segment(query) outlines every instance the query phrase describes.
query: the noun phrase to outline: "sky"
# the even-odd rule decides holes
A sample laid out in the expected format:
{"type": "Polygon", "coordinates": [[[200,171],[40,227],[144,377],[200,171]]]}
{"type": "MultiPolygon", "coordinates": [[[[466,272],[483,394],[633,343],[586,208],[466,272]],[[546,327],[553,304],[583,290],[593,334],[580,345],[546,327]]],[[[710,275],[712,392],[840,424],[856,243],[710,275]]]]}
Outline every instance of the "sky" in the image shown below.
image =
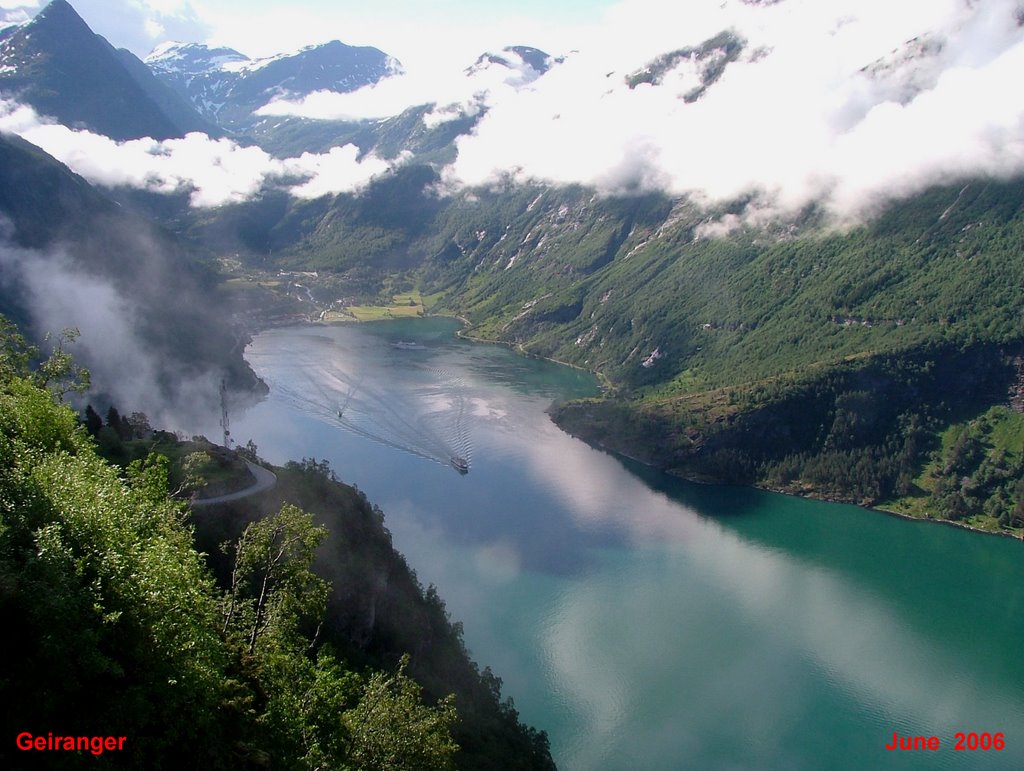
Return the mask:
{"type": "MultiPolygon", "coordinates": [[[[127,48],[142,58],[163,41],[204,42],[232,47],[251,57],[262,57],[333,39],[352,45],[373,45],[407,63],[427,62],[433,59],[459,56],[473,58],[483,49],[514,44],[559,48],[570,46],[580,30],[599,23],[607,9],[615,4],[612,0],[490,0],[482,3],[469,0],[377,0],[373,3],[350,0],[139,0],[69,0],[90,26],[116,46],[127,48]]],[[[0,0],[0,9],[22,8],[30,15],[46,2],[25,5],[22,0],[0,0]]]]}

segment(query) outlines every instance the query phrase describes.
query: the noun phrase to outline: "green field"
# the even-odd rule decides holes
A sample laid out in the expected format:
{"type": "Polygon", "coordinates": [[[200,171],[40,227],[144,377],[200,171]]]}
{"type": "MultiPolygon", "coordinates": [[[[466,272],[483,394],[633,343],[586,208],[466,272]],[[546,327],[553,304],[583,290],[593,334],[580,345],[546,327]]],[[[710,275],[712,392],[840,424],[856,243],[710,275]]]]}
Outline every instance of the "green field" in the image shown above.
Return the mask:
{"type": "Polygon", "coordinates": [[[1021,528],[1021,471],[1024,466],[1024,415],[1006,406],[996,406],[971,419],[952,424],[940,434],[940,446],[933,452],[919,475],[914,481],[914,490],[911,494],[886,503],[884,509],[915,517],[951,519],[981,530],[1018,532],[1021,528]]]}
{"type": "Polygon", "coordinates": [[[347,306],[345,310],[349,313],[358,321],[374,321],[398,318],[418,317],[423,315],[423,308],[420,304],[416,306],[404,305],[381,306],[373,305],[360,305],[358,306],[347,306]]]}
{"type": "MultiPolygon", "coordinates": [[[[418,289],[408,292],[393,294],[391,304],[383,305],[356,305],[346,306],[345,311],[358,321],[375,321],[399,318],[422,317],[428,308],[418,289]]],[[[434,303],[440,295],[434,295],[430,298],[434,303]]]]}

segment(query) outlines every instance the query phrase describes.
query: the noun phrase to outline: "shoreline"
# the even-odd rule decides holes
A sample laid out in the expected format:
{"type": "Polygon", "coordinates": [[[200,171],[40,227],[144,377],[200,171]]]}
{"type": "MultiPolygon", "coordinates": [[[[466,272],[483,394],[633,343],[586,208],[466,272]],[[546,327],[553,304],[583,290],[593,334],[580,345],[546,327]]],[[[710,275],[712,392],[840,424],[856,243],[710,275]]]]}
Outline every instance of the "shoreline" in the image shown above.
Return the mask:
{"type": "MultiPolygon", "coordinates": [[[[739,486],[789,496],[832,503],[852,505],[865,510],[913,522],[940,524],[983,535],[994,536],[1024,542],[1024,532],[1019,535],[1010,532],[986,530],[959,522],[928,517],[918,517],[878,506],[871,506],[831,496],[808,493],[804,494],[766,485],[748,484],[739,486]]],[[[457,314],[426,314],[417,318],[453,318],[465,327],[454,331],[457,337],[476,343],[504,346],[525,357],[549,362],[591,374],[597,379],[601,393],[607,393],[614,387],[601,372],[524,350],[522,344],[476,337],[467,333],[466,328],[473,327],[469,320],[457,314]]],[[[552,420],[560,431],[583,442],[587,445],[690,483],[708,485],[726,485],[730,483],[708,479],[700,479],[673,472],[601,443],[593,443],[567,430],[552,420]]],[[[286,321],[278,324],[270,324],[263,328],[290,326],[321,326],[344,325],[355,323],[376,323],[372,321],[326,321],[307,319],[286,321]]],[[[256,329],[249,332],[254,335],[263,329],[256,329]]],[[[393,319],[382,319],[374,321],[390,321],[393,319]]]]}
{"type": "MultiPolygon", "coordinates": [[[[454,318],[464,327],[455,331],[457,337],[481,344],[503,345],[515,351],[524,357],[551,362],[593,375],[598,382],[599,390],[603,393],[608,393],[614,390],[614,386],[600,371],[584,367],[568,362],[526,351],[522,344],[476,337],[466,332],[474,325],[469,319],[456,313],[435,313],[425,312],[421,315],[406,317],[412,319],[443,318],[454,318]]],[[[254,314],[251,318],[239,319],[246,333],[251,336],[267,329],[301,325],[324,326],[372,323],[391,321],[401,319],[376,319],[365,321],[356,318],[325,321],[312,315],[272,318],[254,314]]]]}
{"type": "MultiPolygon", "coordinates": [[[[593,375],[598,382],[600,390],[605,394],[614,389],[614,385],[600,371],[591,369],[553,358],[530,352],[524,349],[522,343],[514,343],[506,341],[483,338],[473,336],[460,329],[455,332],[458,337],[475,343],[505,346],[519,354],[525,357],[549,362],[593,375]]],[[[472,327],[471,323],[463,317],[457,315],[453,316],[467,327],[472,327]]]]}
{"type": "Polygon", "coordinates": [[[817,501],[855,506],[863,510],[916,523],[944,525],[982,535],[999,537],[1024,543],[1024,533],[1018,535],[1010,532],[986,530],[963,523],[927,517],[917,517],[877,506],[871,506],[824,495],[803,494],[759,484],[740,484],[692,477],[666,470],[654,464],[603,444],[590,442],[579,435],[568,431],[555,423],[560,430],[592,447],[619,458],[624,458],[658,472],[689,483],[702,485],[742,487],[791,497],[817,501]]]}

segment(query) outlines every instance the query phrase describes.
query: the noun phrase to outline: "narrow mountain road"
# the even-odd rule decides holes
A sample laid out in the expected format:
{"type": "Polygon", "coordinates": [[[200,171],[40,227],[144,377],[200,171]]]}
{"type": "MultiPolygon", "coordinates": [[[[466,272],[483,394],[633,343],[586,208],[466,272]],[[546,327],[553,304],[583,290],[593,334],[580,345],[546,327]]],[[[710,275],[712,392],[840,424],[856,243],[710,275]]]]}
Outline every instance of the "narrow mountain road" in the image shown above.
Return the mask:
{"type": "Polygon", "coordinates": [[[210,498],[198,499],[191,501],[192,507],[201,507],[236,501],[273,488],[276,484],[277,478],[274,473],[249,461],[244,461],[256,480],[254,484],[244,489],[231,493],[210,498]]]}

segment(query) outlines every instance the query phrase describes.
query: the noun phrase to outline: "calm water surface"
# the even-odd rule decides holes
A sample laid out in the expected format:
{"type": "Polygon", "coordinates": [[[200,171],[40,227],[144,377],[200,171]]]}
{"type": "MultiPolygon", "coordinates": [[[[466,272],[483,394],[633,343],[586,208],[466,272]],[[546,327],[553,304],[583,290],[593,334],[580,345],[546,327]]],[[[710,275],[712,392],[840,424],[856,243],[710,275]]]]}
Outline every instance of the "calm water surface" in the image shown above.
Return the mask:
{"type": "Polygon", "coordinates": [[[594,394],[594,381],[585,373],[517,356],[508,349],[459,341],[445,320],[338,327],[297,327],[268,331],[256,337],[246,357],[272,389],[269,399],[232,420],[235,439],[256,441],[261,455],[275,462],[308,456],[328,459],[341,479],[355,483],[384,509],[394,540],[425,584],[436,583],[475,658],[499,674],[525,720],[548,731],[555,759],[563,769],[782,768],[1024,768],[1024,544],[906,521],[851,507],[802,500],[745,489],[690,485],[594,450],[558,431],[543,412],[553,400],[594,394]],[[1006,750],[954,752],[956,732],[1004,733],[1006,750]],[[886,752],[894,733],[940,737],[938,752],[886,752]],[[468,459],[470,472],[461,476],[449,462],[454,455],[468,459]]]}

